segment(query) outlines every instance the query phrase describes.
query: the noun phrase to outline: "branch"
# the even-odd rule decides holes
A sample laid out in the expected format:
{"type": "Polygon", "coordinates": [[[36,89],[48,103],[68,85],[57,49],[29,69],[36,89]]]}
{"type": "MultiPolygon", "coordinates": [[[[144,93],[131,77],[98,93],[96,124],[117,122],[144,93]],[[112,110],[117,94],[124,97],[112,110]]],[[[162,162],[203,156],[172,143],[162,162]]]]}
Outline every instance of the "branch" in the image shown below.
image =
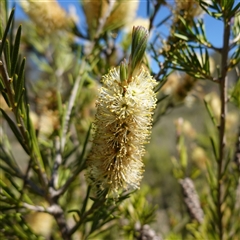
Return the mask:
{"type": "Polygon", "coordinates": [[[223,238],[224,233],[223,218],[223,212],[222,208],[223,198],[224,193],[223,192],[223,186],[222,177],[224,161],[224,157],[226,141],[225,136],[225,125],[227,110],[227,87],[228,83],[227,74],[227,65],[229,48],[230,28],[230,20],[224,22],[224,28],[223,45],[222,54],[221,69],[220,86],[221,112],[220,118],[219,135],[219,157],[218,161],[217,188],[217,199],[218,227],[220,240],[224,239],[223,238]]]}
{"type": "Polygon", "coordinates": [[[197,42],[204,46],[204,47],[212,49],[219,53],[221,53],[222,49],[223,48],[218,48],[211,44],[212,43],[207,42],[203,42],[201,41],[197,38],[196,37],[197,42]]]}
{"type": "Polygon", "coordinates": [[[65,116],[64,122],[63,131],[61,138],[61,152],[65,151],[64,150],[65,145],[66,141],[66,136],[68,129],[69,125],[70,117],[74,103],[75,102],[78,90],[81,79],[80,75],[79,75],[76,80],[74,84],[74,86],[70,95],[70,97],[67,112],[65,116]]]}
{"type": "Polygon", "coordinates": [[[24,193],[24,189],[27,183],[29,173],[31,168],[32,160],[31,158],[30,161],[28,163],[27,169],[25,175],[23,177],[23,184],[22,188],[20,192],[20,196],[18,202],[22,201],[22,198],[24,193]]]}
{"type": "Polygon", "coordinates": [[[157,1],[157,2],[154,6],[154,12],[150,18],[149,21],[150,19],[149,29],[148,29],[150,33],[150,29],[151,30],[153,26],[153,22],[156,15],[158,11],[161,6],[162,2],[161,4],[161,1],[157,1]]]}
{"type": "Polygon", "coordinates": [[[82,152],[80,156],[81,162],[79,163],[77,168],[70,178],[69,178],[61,188],[56,191],[53,191],[52,194],[53,198],[57,198],[61,195],[65,193],[70,185],[75,179],[80,172],[84,169],[86,159],[83,160],[86,149],[87,144],[89,137],[91,129],[91,125],[90,124],[87,135],[85,139],[84,146],[82,150],[82,152]]]}
{"type": "Polygon", "coordinates": [[[45,193],[43,189],[39,188],[35,183],[28,179],[26,179],[26,185],[29,185],[32,191],[33,191],[39,195],[40,196],[44,196],[44,192],[45,193]]]}
{"type": "Polygon", "coordinates": [[[65,183],[61,188],[57,190],[52,192],[52,197],[58,197],[65,193],[68,189],[68,188],[70,185],[75,179],[80,172],[81,172],[82,168],[81,168],[75,172],[65,183]]]}
{"type": "MultiPolygon", "coordinates": [[[[49,187],[49,192],[51,196],[52,199],[57,199],[63,192],[61,187],[61,190],[55,190],[56,188],[58,176],[58,170],[62,163],[62,154],[64,150],[66,142],[66,136],[68,131],[70,119],[70,117],[77,95],[81,78],[80,76],[83,74],[79,74],[74,84],[70,97],[67,110],[64,121],[63,129],[61,137],[61,139],[56,138],[55,146],[56,150],[56,156],[52,172],[52,175],[49,187]]],[[[69,184],[70,185],[71,181],[69,184]]]]}
{"type": "Polygon", "coordinates": [[[22,203],[22,207],[23,207],[30,210],[37,212],[41,212],[50,213],[47,209],[41,206],[32,205],[24,202],[22,203]]]}
{"type": "Polygon", "coordinates": [[[56,155],[53,168],[52,173],[52,175],[49,185],[55,189],[56,189],[58,178],[58,170],[60,166],[62,163],[61,147],[59,137],[56,137],[55,143],[56,155]]]}
{"type": "Polygon", "coordinates": [[[101,33],[106,22],[112,11],[115,1],[108,1],[108,7],[107,11],[102,18],[99,18],[99,22],[98,27],[95,34],[94,39],[95,40],[93,43],[94,46],[94,43],[100,36],[101,33]]]}
{"type": "Polygon", "coordinates": [[[52,215],[56,215],[61,213],[63,212],[61,207],[59,205],[55,204],[52,205],[48,207],[45,207],[36,205],[32,205],[25,202],[22,203],[22,207],[23,207],[30,210],[37,212],[43,212],[48,213],[52,215]]]}
{"type": "Polygon", "coordinates": [[[88,215],[92,214],[95,210],[96,209],[102,205],[105,201],[105,198],[103,198],[99,200],[94,202],[94,203],[90,209],[81,216],[80,221],[76,223],[76,225],[72,227],[69,231],[69,235],[71,236],[81,225],[84,222],[88,215]]]}
{"type": "Polygon", "coordinates": [[[113,8],[115,1],[108,1],[108,8],[106,12],[103,17],[99,19],[98,27],[97,28],[93,39],[89,47],[88,52],[86,55],[87,55],[85,59],[86,62],[91,55],[92,53],[92,51],[96,45],[96,44],[100,37],[103,30],[105,24],[113,9],[113,8]]]}
{"type": "Polygon", "coordinates": [[[23,202],[25,203],[22,203],[22,207],[37,212],[42,212],[50,214],[54,217],[59,227],[61,233],[64,240],[69,240],[71,239],[69,231],[67,225],[62,208],[57,204],[52,204],[51,206],[47,207],[31,205],[27,203],[23,202]]]}

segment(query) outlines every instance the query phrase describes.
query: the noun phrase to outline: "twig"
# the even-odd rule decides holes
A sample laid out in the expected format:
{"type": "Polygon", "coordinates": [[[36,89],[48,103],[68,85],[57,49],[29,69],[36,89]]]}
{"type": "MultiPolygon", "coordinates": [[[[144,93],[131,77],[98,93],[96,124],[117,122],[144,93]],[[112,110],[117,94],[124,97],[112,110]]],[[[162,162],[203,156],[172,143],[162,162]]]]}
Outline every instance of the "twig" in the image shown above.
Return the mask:
{"type": "Polygon", "coordinates": [[[92,51],[96,45],[96,44],[100,37],[106,22],[111,13],[112,12],[115,1],[109,1],[108,4],[108,8],[106,12],[102,18],[99,18],[99,23],[96,31],[92,42],[89,47],[87,57],[86,55],[85,61],[87,61],[91,55],[92,53],[92,51]]]}
{"type": "Polygon", "coordinates": [[[52,173],[52,175],[49,185],[55,189],[56,189],[58,178],[58,170],[60,166],[62,163],[61,147],[59,137],[56,137],[55,143],[56,155],[53,168],[52,173]]]}
{"type": "Polygon", "coordinates": [[[23,202],[22,204],[22,208],[23,207],[27,209],[32,210],[36,212],[43,212],[48,213],[54,215],[61,213],[62,213],[62,209],[57,205],[54,204],[48,207],[45,207],[36,205],[32,205],[25,202],[23,202]]]}
{"type": "Polygon", "coordinates": [[[108,1],[108,7],[107,11],[102,18],[99,18],[99,22],[98,27],[95,34],[94,39],[93,46],[95,42],[95,41],[99,39],[97,38],[99,38],[105,24],[113,9],[113,8],[115,1],[108,1]]]}
{"type": "Polygon", "coordinates": [[[23,204],[22,202],[22,207],[23,207],[30,210],[37,212],[42,212],[49,213],[49,211],[45,208],[41,206],[32,205],[24,202],[23,204]]]}
{"type": "Polygon", "coordinates": [[[25,186],[29,185],[30,189],[31,190],[40,196],[44,196],[44,192],[45,193],[43,189],[39,188],[34,182],[27,178],[26,179],[26,174],[24,177],[24,174],[16,168],[12,166],[10,167],[15,171],[15,175],[14,176],[23,180],[24,182],[25,180],[25,185],[23,186],[25,186]]]}
{"type": "Polygon", "coordinates": [[[34,182],[29,179],[26,179],[26,185],[29,185],[32,191],[33,191],[40,196],[44,196],[45,193],[43,189],[39,188],[34,182]]]}
{"type": "Polygon", "coordinates": [[[105,201],[105,198],[104,197],[98,201],[95,201],[91,208],[82,215],[80,221],[76,223],[76,225],[72,227],[69,231],[69,235],[72,235],[81,225],[85,220],[87,216],[88,216],[94,212],[94,210],[101,206],[105,201]]]}
{"type": "Polygon", "coordinates": [[[72,175],[66,182],[62,187],[54,192],[53,192],[52,196],[53,194],[53,197],[58,197],[65,193],[68,188],[70,185],[74,180],[78,174],[79,173],[72,175]]]}
{"type": "Polygon", "coordinates": [[[204,47],[215,50],[216,52],[221,53],[222,49],[222,48],[215,47],[215,46],[208,42],[203,42],[197,38],[195,38],[197,42],[204,46],[204,47]]]}
{"type": "MultiPolygon", "coordinates": [[[[157,24],[156,23],[156,28],[160,27],[162,25],[168,20],[172,17],[172,14],[168,14],[170,15],[166,15],[168,16],[166,17],[157,24]]],[[[149,30],[150,32],[150,29],[149,30]]]]}
{"type": "Polygon", "coordinates": [[[66,136],[69,126],[70,117],[72,110],[73,107],[75,102],[78,91],[79,86],[81,79],[80,74],[76,79],[76,80],[73,87],[70,97],[66,114],[65,116],[63,130],[61,138],[61,152],[65,151],[64,150],[65,145],[66,141],[66,136]]]}
{"type": "Polygon", "coordinates": [[[51,206],[47,207],[32,205],[24,202],[23,204],[22,202],[22,207],[37,212],[43,212],[53,215],[59,227],[61,233],[64,240],[69,240],[71,239],[67,225],[62,208],[58,205],[60,204],[52,204],[51,206]]]}
{"type": "Polygon", "coordinates": [[[73,29],[72,29],[75,35],[83,39],[88,40],[89,40],[89,36],[87,34],[87,36],[82,33],[77,27],[78,26],[74,25],[73,29]]]}
{"type": "Polygon", "coordinates": [[[56,156],[52,173],[52,177],[49,186],[49,190],[50,196],[48,200],[51,204],[55,204],[51,206],[56,206],[59,211],[57,213],[49,212],[49,213],[53,215],[56,221],[62,236],[64,240],[70,240],[71,238],[68,232],[68,226],[62,209],[58,203],[58,198],[61,194],[56,194],[57,191],[55,190],[58,177],[58,170],[60,166],[62,163],[62,153],[63,153],[66,141],[66,135],[69,127],[70,117],[76,98],[78,92],[79,86],[81,80],[81,76],[79,75],[76,80],[73,87],[70,97],[67,110],[64,121],[63,130],[62,135],[60,141],[57,137],[55,144],[56,150],[56,156]]]}
{"type": "Polygon", "coordinates": [[[85,163],[85,158],[83,161],[85,151],[86,149],[87,141],[88,141],[91,129],[91,124],[90,126],[86,137],[80,158],[82,160],[80,164],[73,174],[72,175],[65,183],[61,188],[51,193],[53,194],[52,196],[56,198],[57,198],[65,193],[70,185],[75,179],[80,172],[84,169],[85,163]]]}
{"type": "Polygon", "coordinates": [[[153,26],[153,22],[156,15],[162,3],[160,2],[162,1],[157,1],[157,2],[154,6],[154,12],[150,18],[150,20],[149,29],[148,29],[150,33],[150,29],[151,30],[153,26]]]}
{"type": "Polygon", "coordinates": [[[65,183],[61,188],[53,192],[52,195],[54,197],[58,197],[64,194],[67,190],[70,185],[75,179],[80,172],[81,172],[82,168],[79,169],[79,170],[74,173],[73,174],[65,183]]]}
{"type": "Polygon", "coordinates": [[[27,203],[23,203],[22,206],[27,209],[37,212],[43,212],[51,214],[55,219],[57,222],[60,229],[60,231],[64,240],[70,240],[71,238],[68,232],[69,232],[66,222],[64,217],[62,208],[57,204],[54,204],[46,208],[41,206],[39,206],[31,205],[27,203]]]}
{"type": "Polygon", "coordinates": [[[20,203],[21,200],[22,202],[22,198],[24,193],[24,189],[27,183],[29,173],[31,169],[32,159],[30,159],[28,163],[27,169],[25,175],[23,177],[23,184],[22,188],[20,192],[20,196],[18,202],[20,203]]]}
{"type": "Polygon", "coordinates": [[[219,239],[222,240],[224,235],[223,216],[222,206],[223,202],[223,185],[222,178],[224,159],[226,141],[225,136],[225,125],[227,110],[227,87],[228,83],[227,74],[227,66],[229,46],[230,30],[230,20],[224,22],[224,31],[223,42],[222,57],[221,68],[220,86],[221,112],[220,118],[219,135],[219,157],[218,162],[217,185],[217,207],[218,221],[219,239]]]}
{"type": "Polygon", "coordinates": [[[68,226],[65,218],[64,213],[61,207],[58,204],[50,206],[53,208],[54,212],[51,212],[51,213],[54,217],[56,221],[60,231],[63,239],[66,240],[71,240],[71,234],[69,232],[68,226]]]}

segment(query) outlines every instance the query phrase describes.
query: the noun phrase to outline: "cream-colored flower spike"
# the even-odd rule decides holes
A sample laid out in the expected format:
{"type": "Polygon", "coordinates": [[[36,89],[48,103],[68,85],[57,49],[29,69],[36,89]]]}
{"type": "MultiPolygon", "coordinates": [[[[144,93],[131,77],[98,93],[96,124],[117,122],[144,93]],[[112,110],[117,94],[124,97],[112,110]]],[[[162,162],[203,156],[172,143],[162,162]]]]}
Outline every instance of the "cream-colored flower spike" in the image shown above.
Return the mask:
{"type": "MultiPolygon", "coordinates": [[[[156,96],[154,90],[156,82],[150,75],[149,72],[140,67],[138,63],[142,56],[136,56],[132,53],[130,64],[127,66],[124,62],[120,67],[114,68],[106,75],[102,79],[103,85],[100,91],[100,95],[97,104],[97,112],[95,118],[94,127],[95,133],[93,141],[92,149],[87,161],[88,165],[87,173],[87,177],[91,185],[95,186],[99,192],[106,190],[108,191],[108,196],[117,197],[120,191],[125,189],[135,189],[139,188],[140,183],[144,169],[142,158],[145,152],[144,145],[149,142],[152,124],[152,118],[156,103],[156,96]],[[131,64],[131,62],[135,62],[135,65],[131,64]]],[[[139,31],[143,31],[143,28],[135,28],[135,34],[139,31]]]]}
{"type": "Polygon", "coordinates": [[[73,25],[73,20],[70,16],[69,17],[65,11],[59,4],[56,0],[47,1],[25,0],[21,0],[20,3],[23,9],[36,24],[38,26],[42,29],[43,32],[48,33],[54,32],[58,30],[61,30],[66,29],[72,25],[73,25]]]}

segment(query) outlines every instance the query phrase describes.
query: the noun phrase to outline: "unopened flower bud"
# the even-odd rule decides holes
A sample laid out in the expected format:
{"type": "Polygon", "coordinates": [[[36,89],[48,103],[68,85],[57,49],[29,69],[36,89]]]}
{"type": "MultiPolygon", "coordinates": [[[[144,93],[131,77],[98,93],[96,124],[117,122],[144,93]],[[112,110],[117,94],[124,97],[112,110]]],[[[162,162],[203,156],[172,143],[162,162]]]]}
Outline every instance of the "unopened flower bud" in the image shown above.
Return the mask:
{"type": "Polygon", "coordinates": [[[129,79],[131,82],[131,77],[138,71],[141,65],[147,45],[148,37],[149,36],[148,31],[143,27],[139,26],[137,27],[133,27],[132,36],[132,43],[131,54],[129,64],[130,69],[129,74],[129,79]]]}
{"type": "Polygon", "coordinates": [[[121,82],[125,82],[127,79],[127,64],[125,62],[121,62],[120,67],[120,78],[121,82]]]}

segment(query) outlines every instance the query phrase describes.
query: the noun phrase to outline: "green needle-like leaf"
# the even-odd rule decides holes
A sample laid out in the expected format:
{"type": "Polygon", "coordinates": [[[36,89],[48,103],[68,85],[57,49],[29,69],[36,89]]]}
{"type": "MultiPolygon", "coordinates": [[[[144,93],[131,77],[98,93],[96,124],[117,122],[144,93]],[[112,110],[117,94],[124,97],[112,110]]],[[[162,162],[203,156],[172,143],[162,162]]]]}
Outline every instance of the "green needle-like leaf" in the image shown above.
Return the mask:
{"type": "Polygon", "coordinates": [[[16,85],[15,84],[16,88],[14,89],[15,91],[15,101],[16,103],[20,102],[20,97],[23,93],[24,83],[24,78],[25,64],[26,60],[25,57],[22,61],[22,63],[20,67],[20,69],[18,73],[18,77],[16,85]]]}
{"type": "Polygon", "coordinates": [[[20,43],[21,37],[21,26],[18,27],[20,28],[18,28],[16,36],[14,45],[12,54],[11,59],[11,76],[13,76],[15,72],[16,67],[18,59],[18,55],[20,43]]]}
{"type": "Polygon", "coordinates": [[[14,8],[11,12],[11,13],[8,20],[6,28],[4,32],[2,42],[0,46],[0,57],[2,54],[2,52],[5,46],[5,44],[7,36],[8,33],[12,22],[15,10],[14,8]]]}
{"type": "Polygon", "coordinates": [[[5,44],[4,53],[6,64],[7,70],[9,74],[11,67],[10,49],[10,45],[8,40],[6,40],[5,44]]]}
{"type": "Polygon", "coordinates": [[[28,155],[29,153],[29,151],[25,144],[25,143],[22,136],[19,131],[15,124],[11,119],[6,113],[3,109],[0,108],[1,112],[2,112],[3,116],[8,123],[12,131],[18,140],[20,144],[21,144],[23,148],[26,152],[28,155]]]}

